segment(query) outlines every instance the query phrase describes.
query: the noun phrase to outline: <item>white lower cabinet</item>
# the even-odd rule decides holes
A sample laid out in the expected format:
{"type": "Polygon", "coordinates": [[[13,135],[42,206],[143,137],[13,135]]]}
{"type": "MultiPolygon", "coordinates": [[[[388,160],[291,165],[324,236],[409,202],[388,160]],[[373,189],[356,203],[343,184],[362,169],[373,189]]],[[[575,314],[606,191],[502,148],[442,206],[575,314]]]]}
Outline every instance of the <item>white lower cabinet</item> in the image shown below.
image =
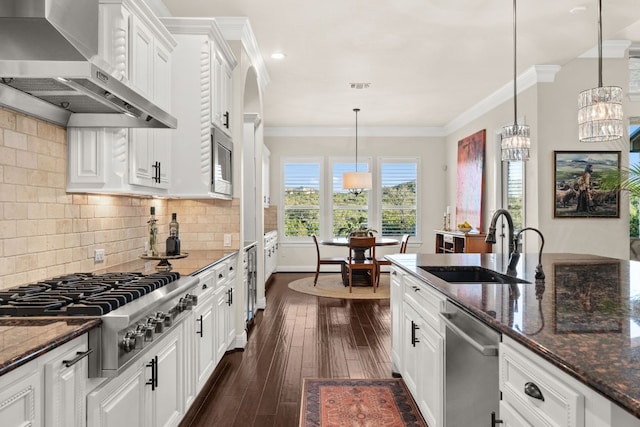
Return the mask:
{"type": "Polygon", "coordinates": [[[198,299],[198,303],[194,311],[194,319],[191,332],[195,337],[195,348],[194,352],[195,366],[195,394],[199,392],[213,372],[216,365],[215,354],[216,324],[214,285],[215,279],[213,270],[209,272],[204,273],[200,279],[198,299]]]}
{"type": "Polygon", "coordinates": [[[43,380],[37,366],[29,366],[29,364],[3,376],[0,389],[0,417],[3,426],[11,427],[34,426],[42,426],[42,394],[43,380]]]}
{"type": "Polygon", "coordinates": [[[503,341],[500,345],[500,389],[502,397],[500,405],[500,419],[508,426],[597,427],[640,427],[640,420],[636,418],[592,389],[586,386],[521,345],[507,337],[503,336],[503,341]]]}
{"type": "Polygon", "coordinates": [[[443,427],[444,401],[444,340],[438,315],[444,297],[392,266],[391,277],[392,334],[396,335],[396,329],[399,329],[400,344],[392,337],[392,358],[397,357],[399,361],[396,365],[400,371],[427,424],[431,427],[443,427]],[[400,292],[401,302],[394,301],[400,292]],[[394,319],[401,316],[402,321],[398,322],[394,319]]]}
{"type": "Polygon", "coordinates": [[[392,369],[396,372],[401,373],[403,368],[402,335],[404,317],[402,307],[403,307],[402,286],[402,273],[397,268],[392,268],[390,274],[390,294],[392,335],[391,338],[391,353],[392,369]]]}
{"type": "Polygon", "coordinates": [[[151,346],[147,354],[140,361],[89,394],[87,400],[88,422],[90,427],[111,427],[134,426],[159,427],[178,426],[183,414],[184,365],[183,361],[184,353],[182,338],[184,322],[164,337],[159,346],[151,346]]]}
{"type": "Polygon", "coordinates": [[[48,427],[81,427],[86,425],[85,406],[86,385],[88,380],[87,356],[88,346],[88,338],[85,334],[0,377],[0,425],[7,427],[43,426],[48,427]]]}

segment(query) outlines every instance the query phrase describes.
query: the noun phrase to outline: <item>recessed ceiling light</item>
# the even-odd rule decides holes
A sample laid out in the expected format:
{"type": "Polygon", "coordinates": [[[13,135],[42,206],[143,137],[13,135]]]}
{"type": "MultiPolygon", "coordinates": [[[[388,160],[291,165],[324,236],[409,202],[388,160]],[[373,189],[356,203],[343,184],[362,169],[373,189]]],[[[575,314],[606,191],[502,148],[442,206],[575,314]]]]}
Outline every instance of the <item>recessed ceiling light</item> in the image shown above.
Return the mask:
{"type": "Polygon", "coordinates": [[[587,9],[588,8],[584,5],[581,5],[571,8],[569,12],[572,14],[577,14],[585,12],[587,9]]]}
{"type": "Polygon", "coordinates": [[[275,52],[271,54],[271,58],[273,59],[280,60],[284,59],[286,56],[284,53],[280,52],[275,52]]]}

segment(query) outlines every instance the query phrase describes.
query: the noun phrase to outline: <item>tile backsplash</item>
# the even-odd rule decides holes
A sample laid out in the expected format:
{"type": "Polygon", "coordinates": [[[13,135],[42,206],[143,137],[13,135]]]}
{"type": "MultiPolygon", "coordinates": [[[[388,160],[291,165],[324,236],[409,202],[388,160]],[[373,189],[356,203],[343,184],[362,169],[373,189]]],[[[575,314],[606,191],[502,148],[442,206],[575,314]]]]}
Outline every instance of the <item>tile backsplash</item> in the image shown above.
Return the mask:
{"type": "Polygon", "coordinates": [[[136,259],[142,252],[146,238],[149,207],[155,205],[159,228],[159,250],[164,250],[164,242],[171,213],[177,212],[183,250],[223,249],[224,234],[232,234],[232,249],[239,248],[240,217],[238,200],[184,200],[160,199],[123,195],[70,194],[66,192],[67,149],[66,132],[64,128],[0,107],[0,290],[70,272],[90,272],[136,259]],[[95,249],[105,249],[105,262],[95,263],[93,258],[95,249]]]}

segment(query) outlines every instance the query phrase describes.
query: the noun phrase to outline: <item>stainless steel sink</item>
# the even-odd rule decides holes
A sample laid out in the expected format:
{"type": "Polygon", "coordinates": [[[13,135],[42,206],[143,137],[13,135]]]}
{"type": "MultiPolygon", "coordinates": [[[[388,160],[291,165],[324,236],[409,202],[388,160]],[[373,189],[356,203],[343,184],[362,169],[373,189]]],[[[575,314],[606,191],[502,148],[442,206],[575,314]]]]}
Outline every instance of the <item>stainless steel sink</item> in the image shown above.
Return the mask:
{"type": "Polygon", "coordinates": [[[423,270],[449,283],[499,283],[503,284],[518,283],[531,283],[524,280],[481,267],[475,266],[418,266],[423,270]]]}

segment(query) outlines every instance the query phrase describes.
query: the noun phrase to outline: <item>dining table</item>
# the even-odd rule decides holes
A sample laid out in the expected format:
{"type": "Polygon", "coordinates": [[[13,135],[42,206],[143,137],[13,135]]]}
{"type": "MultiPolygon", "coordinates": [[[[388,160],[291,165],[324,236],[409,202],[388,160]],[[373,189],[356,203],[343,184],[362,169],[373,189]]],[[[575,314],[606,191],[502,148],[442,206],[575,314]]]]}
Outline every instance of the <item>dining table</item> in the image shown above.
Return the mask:
{"type": "MultiPolygon", "coordinates": [[[[324,245],[333,246],[340,246],[349,247],[349,237],[334,237],[327,240],[321,240],[320,244],[324,245]]],[[[400,240],[394,238],[384,237],[377,237],[375,242],[376,246],[389,246],[398,245],[400,242],[400,240]]],[[[359,262],[363,262],[366,258],[365,253],[367,248],[354,248],[354,261],[359,262]]]]}

